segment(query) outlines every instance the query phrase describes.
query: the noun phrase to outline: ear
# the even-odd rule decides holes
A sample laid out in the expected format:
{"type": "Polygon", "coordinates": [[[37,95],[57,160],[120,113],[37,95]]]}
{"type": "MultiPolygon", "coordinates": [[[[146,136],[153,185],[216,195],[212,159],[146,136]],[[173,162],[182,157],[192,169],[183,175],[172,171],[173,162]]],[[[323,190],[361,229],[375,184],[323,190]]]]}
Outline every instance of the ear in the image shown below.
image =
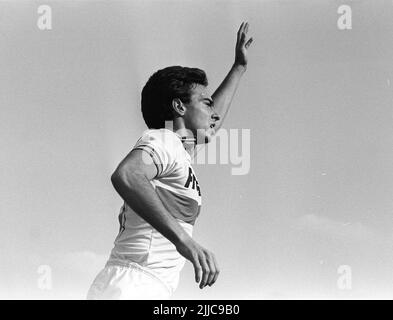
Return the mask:
{"type": "Polygon", "coordinates": [[[185,114],[186,110],[186,108],[182,101],[178,98],[176,98],[172,100],[172,111],[174,112],[175,116],[183,116],[185,114]]]}

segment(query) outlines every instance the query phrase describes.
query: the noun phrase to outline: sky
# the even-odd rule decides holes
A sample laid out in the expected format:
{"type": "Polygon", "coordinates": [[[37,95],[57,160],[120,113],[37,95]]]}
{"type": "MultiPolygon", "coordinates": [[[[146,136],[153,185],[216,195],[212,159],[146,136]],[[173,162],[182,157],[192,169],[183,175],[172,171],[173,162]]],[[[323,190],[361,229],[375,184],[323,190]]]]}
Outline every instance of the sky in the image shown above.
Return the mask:
{"type": "Polygon", "coordinates": [[[194,239],[216,254],[221,273],[215,285],[201,290],[194,281],[193,266],[186,262],[174,299],[393,299],[392,218],[393,167],[392,104],[393,76],[392,1],[336,0],[202,1],[32,1],[0,1],[0,211],[2,222],[0,226],[0,299],[84,299],[91,282],[106,262],[118,230],[117,218],[122,202],[110,182],[111,174],[146,128],[140,110],[140,93],[149,76],[158,69],[172,65],[198,67],[207,71],[210,91],[218,87],[233,63],[236,32],[242,21],[248,21],[254,41],[249,51],[249,63],[222,129],[239,132],[239,141],[245,129],[250,131],[249,152],[241,145],[237,151],[251,164],[245,174],[234,175],[235,162],[194,165],[203,196],[202,210],[194,229],[194,239]],[[44,3],[52,9],[52,30],[39,30],[37,23],[41,14],[36,11],[44,3]],[[352,29],[340,30],[338,9],[344,3],[352,9],[352,29]]]}

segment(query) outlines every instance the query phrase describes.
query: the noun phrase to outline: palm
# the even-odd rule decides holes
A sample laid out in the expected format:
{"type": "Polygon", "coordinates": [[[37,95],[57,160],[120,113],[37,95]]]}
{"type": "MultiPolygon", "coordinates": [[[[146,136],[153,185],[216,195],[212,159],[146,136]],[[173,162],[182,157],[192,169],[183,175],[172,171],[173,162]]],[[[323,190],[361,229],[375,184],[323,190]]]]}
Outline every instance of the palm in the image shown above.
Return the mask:
{"type": "Polygon", "coordinates": [[[243,22],[240,27],[237,33],[237,37],[235,53],[235,63],[239,65],[246,66],[248,61],[247,55],[249,46],[250,46],[253,40],[253,38],[247,38],[247,34],[249,25],[248,22],[246,23],[243,22]]]}

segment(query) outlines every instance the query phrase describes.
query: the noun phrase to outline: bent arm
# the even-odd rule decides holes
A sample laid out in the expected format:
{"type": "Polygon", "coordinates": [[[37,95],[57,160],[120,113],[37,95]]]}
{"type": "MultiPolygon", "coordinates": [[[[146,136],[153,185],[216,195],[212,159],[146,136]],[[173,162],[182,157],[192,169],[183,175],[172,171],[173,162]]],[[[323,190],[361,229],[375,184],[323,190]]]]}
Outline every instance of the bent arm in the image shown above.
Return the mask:
{"type": "Polygon", "coordinates": [[[115,172],[112,175],[111,180],[114,187],[118,193],[131,208],[141,217],[175,245],[185,241],[190,237],[188,235],[177,221],[167,210],[158,196],[150,182],[157,174],[157,170],[153,162],[150,157],[142,156],[145,151],[139,150],[133,150],[119,165],[115,172]]]}
{"type": "Polygon", "coordinates": [[[133,150],[127,156],[119,165],[111,178],[114,187],[119,194],[132,209],[147,222],[165,237],[174,244],[178,252],[193,264],[195,273],[195,281],[200,284],[201,289],[207,285],[211,286],[217,279],[219,273],[219,269],[214,254],[197,243],[189,236],[178,222],[166,209],[150,182],[157,174],[157,168],[146,151],[140,150],[133,150]]]}

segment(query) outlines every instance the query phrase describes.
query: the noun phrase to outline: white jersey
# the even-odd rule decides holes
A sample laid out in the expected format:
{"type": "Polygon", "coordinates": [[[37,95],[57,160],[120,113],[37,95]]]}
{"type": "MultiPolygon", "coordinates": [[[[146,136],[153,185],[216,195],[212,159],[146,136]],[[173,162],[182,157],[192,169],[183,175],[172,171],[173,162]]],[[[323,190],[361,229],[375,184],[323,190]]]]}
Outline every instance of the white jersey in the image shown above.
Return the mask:
{"type": "MultiPolygon", "coordinates": [[[[191,157],[185,149],[179,136],[175,133],[167,129],[156,129],[145,131],[132,150],[141,149],[149,152],[157,169],[157,174],[151,183],[166,209],[173,215],[188,234],[192,236],[193,226],[200,212],[201,204],[201,194],[198,182],[191,165],[191,157]]],[[[184,266],[185,258],[179,254],[172,243],[137,214],[124,202],[119,214],[120,230],[111,253],[110,261],[128,261],[136,263],[149,272],[162,280],[172,293],[178,285],[180,271],[184,266]]]]}

